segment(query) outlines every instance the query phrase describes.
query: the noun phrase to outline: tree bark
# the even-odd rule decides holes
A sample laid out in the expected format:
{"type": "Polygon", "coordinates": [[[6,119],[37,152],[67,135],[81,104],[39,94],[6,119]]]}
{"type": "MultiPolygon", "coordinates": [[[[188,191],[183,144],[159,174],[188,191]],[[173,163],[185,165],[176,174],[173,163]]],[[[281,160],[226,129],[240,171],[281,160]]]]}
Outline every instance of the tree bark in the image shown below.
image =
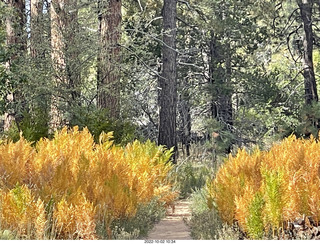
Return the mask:
{"type": "Polygon", "coordinates": [[[233,125],[233,113],[231,95],[232,97],[231,88],[231,75],[232,70],[231,63],[230,47],[231,46],[227,45],[225,53],[224,61],[222,61],[222,57],[220,57],[218,49],[216,39],[212,33],[210,44],[210,52],[209,75],[209,82],[212,87],[213,94],[212,98],[211,107],[211,113],[212,117],[223,123],[225,128],[229,130],[228,125],[233,125]],[[219,67],[221,66],[220,62],[225,62],[225,68],[219,67]]]}
{"type": "Polygon", "coordinates": [[[190,156],[191,130],[191,115],[190,110],[189,95],[187,94],[183,94],[180,99],[179,104],[180,104],[179,109],[180,116],[181,120],[180,137],[182,145],[183,152],[184,154],[184,146],[186,150],[186,156],[190,156]]]}
{"type": "Polygon", "coordinates": [[[70,97],[71,102],[75,104],[80,105],[80,97],[81,93],[80,88],[81,79],[80,62],[79,57],[80,51],[77,38],[78,38],[77,34],[79,33],[78,14],[78,7],[77,0],[66,0],[67,7],[64,19],[66,28],[65,27],[64,38],[66,41],[65,45],[66,67],[66,73],[68,81],[68,90],[70,91],[71,99],[70,97]]]}
{"type": "Polygon", "coordinates": [[[42,53],[41,49],[42,51],[41,45],[42,47],[44,39],[43,36],[43,29],[41,25],[41,23],[43,12],[43,0],[31,0],[31,36],[30,41],[31,41],[30,45],[30,49],[31,57],[34,58],[38,58],[43,57],[42,53]]]}
{"type": "Polygon", "coordinates": [[[218,104],[216,100],[216,97],[218,93],[217,87],[215,86],[215,82],[218,70],[217,69],[218,61],[217,63],[218,55],[216,40],[215,36],[212,32],[211,35],[211,39],[209,42],[209,86],[211,86],[212,93],[211,108],[211,114],[212,118],[218,118],[218,104]]]}
{"type": "Polygon", "coordinates": [[[54,74],[53,79],[53,88],[51,99],[50,111],[49,134],[52,134],[58,129],[62,126],[62,112],[60,108],[63,101],[62,99],[61,88],[67,85],[67,77],[65,72],[66,66],[64,50],[63,34],[63,30],[65,30],[65,23],[63,13],[65,4],[65,0],[52,0],[50,9],[51,19],[51,56],[54,74]]]}
{"type": "MultiPolygon", "coordinates": [[[[26,49],[26,40],[25,36],[24,29],[26,23],[25,8],[25,0],[5,0],[6,5],[13,10],[13,14],[8,15],[6,18],[6,45],[9,50],[10,57],[6,64],[6,69],[9,70],[13,67],[12,66],[19,56],[19,55],[23,55],[26,49]]],[[[7,106],[7,110],[4,115],[4,131],[8,131],[13,122],[17,119],[16,117],[17,109],[13,107],[17,100],[21,98],[21,94],[17,91],[12,91],[8,94],[6,98],[7,106]]],[[[8,86],[13,88],[13,90],[15,85],[9,80],[7,80],[8,86]]]]}
{"type": "Polygon", "coordinates": [[[54,87],[51,99],[49,133],[51,134],[58,129],[68,123],[63,117],[63,111],[62,107],[68,105],[66,104],[72,105],[74,102],[79,103],[80,91],[80,71],[78,68],[79,62],[78,58],[79,52],[76,41],[78,30],[78,17],[77,0],[52,0],[50,9],[51,19],[51,57],[54,71],[53,86],[54,87]]]}
{"type": "Polygon", "coordinates": [[[120,59],[120,47],[119,43],[121,38],[121,0],[99,0],[99,17],[98,15],[99,23],[100,47],[98,59],[97,79],[98,81],[97,88],[98,92],[97,107],[103,109],[108,109],[109,115],[112,119],[118,119],[120,115],[120,77],[119,73],[120,59]]]}
{"type": "Polygon", "coordinates": [[[304,35],[303,42],[303,48],[304,50],[302,59],[305,90],[305,103],[308,105],[312,104],[312,102],[318,102],[318,98],[317,87],[314,70],[313,59],[313,41],[314,35],[313,37],[312,20],[312,12],[314,1],[312,0],[299,0],[298,3],[303,24],[304,35]]]}
{"type": "MultiPolygon", "coordinates": [[[[160,108],[159,127],[158,144],[167,146],[168,148],[175,147],[175,151],[177,149],[176,140],[176,118],[177,96],[177,86],[176,81],[177,77],[176,68],[176,59],[177,55],[176,48],[176,10],[177,0],[164,0],[163,15],[163,28],[164,34],[163,34],[162,59],[163,67],[160,79],[160,97],[159,101],[160,108]]],[[[173,157],[173,161],[175,162],[175,157],[173,157]]]]}
{"type": "MultiPolygon", "coordinates": [[[[232,55],[230,44],[228,40],[223,49],[219,46],[216,38],[213,32],[209,43],[210,49],[209,76],[209,83],[212,87],[212,93],[211,112],[212,118],[216,119],[222,126],[223,131],[228,131],[232,133],[233,118],[232,95],[233,90],[232,89],[231,79],[232,75],[232,61],[231,63],[232,55]]],[[[227,154],[231,152],[232,142],[224,149],[227,154]]],[[[228,39],[228,36],[225,37],[228,39]]]]}
{"type": "MultiPolygon", "coordinates": [[[[221,115],[220,115],[223,119],[224,122],[228,125],[233,125],[233,118],[232,97],[232,91],[231,86],[232,88],[231,79],[232,71],[231,54],[231,50],[230,43],[226,43],[225,60],[225,66],[226,66],[225,70],[224,87],[223,85],[224,90],[220,98],[221,111],[221,115]]],[[[230,131],[231,131],[230,128],[226,128],[230,131]]]]}

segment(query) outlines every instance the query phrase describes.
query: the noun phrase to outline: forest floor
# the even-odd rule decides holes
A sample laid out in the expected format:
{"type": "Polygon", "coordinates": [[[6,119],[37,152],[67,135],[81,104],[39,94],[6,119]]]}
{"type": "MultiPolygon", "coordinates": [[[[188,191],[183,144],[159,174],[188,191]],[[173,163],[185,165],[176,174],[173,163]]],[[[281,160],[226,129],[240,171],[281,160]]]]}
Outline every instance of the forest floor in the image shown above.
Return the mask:
{"type": "Polygon", "coordinates": [[[189,207],[190,203],[188,200],[181,200],[175,203],[175,207],[173,212],[171,206],[167,211],[167,216],[157,224],[155,226],[151,231],[146,239],[151,240],[191,240],[191,234],[189,229],[185,222],[185,221],[191,217],[191,211],[189,207]]]}

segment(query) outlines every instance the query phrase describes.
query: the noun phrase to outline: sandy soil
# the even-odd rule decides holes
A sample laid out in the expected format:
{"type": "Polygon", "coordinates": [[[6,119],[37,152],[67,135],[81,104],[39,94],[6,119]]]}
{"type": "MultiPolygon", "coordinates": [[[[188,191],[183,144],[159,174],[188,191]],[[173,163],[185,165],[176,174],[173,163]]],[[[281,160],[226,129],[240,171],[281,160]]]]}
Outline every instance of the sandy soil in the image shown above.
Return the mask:
{"type": "Polygon", "coordinates": [[[171,208],[168,209],[168,213],[166,217],[157,224],[155,225],[154,229],[150,232],[148,237],[145,239],[152,240],[191,240],[190,231],[186,225],[183,219],[185,218],[189,218],[191,214],[189,207],[189,202],[186,200],[181,200],[176,203],[174,213],[171,208]]]}

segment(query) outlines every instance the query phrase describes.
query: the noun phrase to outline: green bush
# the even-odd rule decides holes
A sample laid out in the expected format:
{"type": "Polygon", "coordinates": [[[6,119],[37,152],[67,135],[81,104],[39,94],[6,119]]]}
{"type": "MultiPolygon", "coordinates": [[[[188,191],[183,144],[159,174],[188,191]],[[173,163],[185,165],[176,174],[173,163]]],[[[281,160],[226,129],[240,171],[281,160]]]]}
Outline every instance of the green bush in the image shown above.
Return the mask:
{"type": "Polygon", "coordinates": [[[262,239],[262,238],[264,234],[264,225],[262,219],[262,213],[263,207],[265,203],[262,194],[258,193],[257,193],[252,201],[249,206],[249,216],[247,221],[248,231],[249,236],[253,239],[262,239]]]}
{"type": "Polygon", "coordinates": [[[38,110],[33,112],[35,113],[32,116],[29,112],[24,112],[21,116],[22,119],[18,123],[14,122],[13,123],[10,128],[7,132],[4,133],[5,137],[14,142],[17,142],[20,138],[21,133],[23,137],[27,140],[31,142],[36,142],[41,139],[40,138],[44,137],[48,137],[48,119],[49,121],[47,114],[38,110]]]}
{"type": "Polygon", "coordinates": [[[189,196],[193,192],[198,189],[202,188],[206,183],[207,179],[212,176],[212,170],[207,166],[203,164],[197,164],[190,162],[185,162],[187,163],[179,164],[177,165],[175,171],[176,172],[175,177],[176,180],[175,185],[180,192],[180,197],[185,198],[189,196]]]}
{"type": "Polygon", "coordinates": [[[192,214],[200,214],[209,211],[209,208],[207,204],[207,193],[208,195],[206,188],[200,188],[202,189],[198,189],[192,193],[190,198],[191,202],[191,207],[192,214]]]}
{"type": "MultiPolygon", "coordinates": [[[[149,231],[153,228],[155,223],[159,222],[165,215],[166,210],[164,206],[159,204],[155,199],[145,205],[140,205],[135,216],[131,218],[127,218],[121,219],[116,220],[111,223],[112,239],[119,240],[125,240],[140,239],[146,237],[149,231]]],[[[104,239],[108,238],[108,234],[106,233],[103,225],[97,225],[97,231],[98,235],[104,239]]]]}
{"type": "MultiPolygon", "coordinates": [[[[72,115],[68,113],[67,119],[69,122],[69,128],[77,126],[81,129],[87,127],[93,136],[97,144],[99,140],[99,135],[103,132],[113,131],[114,140],[116,144],[124,145],[136,139],[136,126],[125,120],[114,120],[108,119],[108,114],[107,110],[99,110],[93,107],[91,109],[82,107],[73,108],[72,115]]],[[[11,127],[4,135],[5,137],[14,142],[17,142],[20,138],[21,133],[24,138],[32,142],[36,142],[43,137],[51,138],[53,135],[48,134],[49,126],[49,114],[39,108],[31,113],[25,112],[20,116],[22,120],[17,123],[13,123],[11,127]]]]}
{"type": "Polygon", "coordinates": [[[193,239],[200,240],[211,240],[218,239],[219,232],[218,232],[221,227],[221,224],[219,220],[218,216],[216,212],[212,210],[207,210],[207,211],[199,213],[192,213],[192,216],[190,221],[189,222],[189,226],[191,231],[191,235],[193,239]]]}
{"type": "Polygon", "coordinates": [[[87,127],[97,143],[99,141],[99,137],[102,132],[106,132],[113,131],[114,140],[116,144],[126,145],[127,143],[131,142],[135,139],[136,135],[136,126],[129,122],[125,119],[113,120],[109,119],[108,110],[102,109],[97,109],[94,107],[87,108],[81,107],[77,107],[79,108],[74,108],[74,110],[71,118],[69,118],[71,127],[75,126],[79,126],[80,129],[87,127]]]}
{"type": "Polygon", "coordinates": [[[217,239],[222,240],[236,240],[243,239],[243,235],[239,228],[235,226],[230,226],[222,223],[218,214],[215,208],[209,209],[207,202],[207,189],[204,187],[193,192],[190,198],[191,202],[191,206],[192,216],[188,224],[191,230],[191,235],[193,239],[202,240],[213,240],[217,239]]]}

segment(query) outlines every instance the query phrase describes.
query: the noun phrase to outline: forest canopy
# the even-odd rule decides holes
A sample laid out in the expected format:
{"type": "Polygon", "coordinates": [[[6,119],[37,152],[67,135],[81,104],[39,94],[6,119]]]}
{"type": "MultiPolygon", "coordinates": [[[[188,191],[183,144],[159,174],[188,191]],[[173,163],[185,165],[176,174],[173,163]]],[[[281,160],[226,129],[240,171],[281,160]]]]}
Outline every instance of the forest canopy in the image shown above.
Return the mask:
{"type": "Polygon", "coordinates": [[[20,137],[20,131],[29,141],[36,141],[43,137],[51,137],[56,130],[77,125],[81,128],[87,127],[97,140],[101,132],[114,131],[116,143],[125,143],[137,138],[141,140],[150,139],[168,147],[185,148],[188,155],[191,143],[215,138],[221,151],[229,153],[231,149],[253,143],[262,146],[293,133],[299,136],[317,136],[320,119],[317,82],[320,70],[319,33],[319,21],[320,9],[319,2],[307,0],[286,1],[254,0],[228,0],[172,1],[144,0],[130,1],[107,0],[87,1],[65,0],[1,0],[0,5],[0,105],[2,133],[15,141],[20,137]]]}

